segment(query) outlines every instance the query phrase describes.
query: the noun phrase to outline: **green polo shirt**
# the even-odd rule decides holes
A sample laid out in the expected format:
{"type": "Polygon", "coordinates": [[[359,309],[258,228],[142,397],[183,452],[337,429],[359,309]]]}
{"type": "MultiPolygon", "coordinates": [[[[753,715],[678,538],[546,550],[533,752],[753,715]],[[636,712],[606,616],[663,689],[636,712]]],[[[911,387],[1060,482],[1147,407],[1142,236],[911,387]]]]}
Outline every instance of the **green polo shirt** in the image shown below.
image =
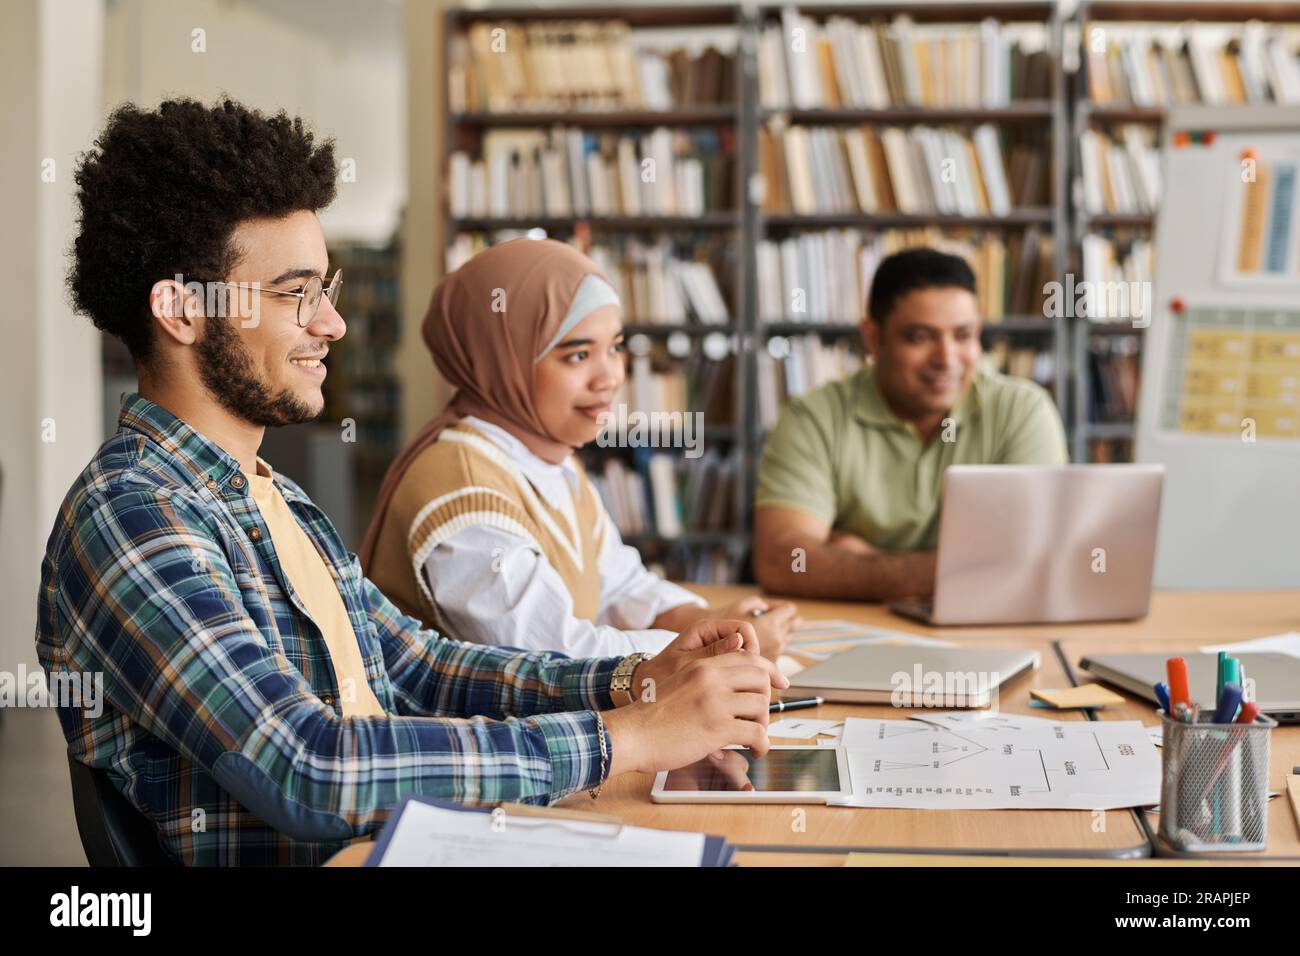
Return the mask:
{"type": "Polygon", "coordinates": [[[833,528],[858,535],[877,548],[893,551],[933,549],[936,545],[943,473],[952,464],[1066,464],[1068,457],[1062,421],[1048,393],[1033,381],[980,371],[949,417],[954,421],[925,444],[914,424],[900,420],[889,408],[879,390],[873,368],[869,363],[858,373],[788,402],[766,443],[758,474],[755,507],[788,507],[813,515],[833,528]]]}

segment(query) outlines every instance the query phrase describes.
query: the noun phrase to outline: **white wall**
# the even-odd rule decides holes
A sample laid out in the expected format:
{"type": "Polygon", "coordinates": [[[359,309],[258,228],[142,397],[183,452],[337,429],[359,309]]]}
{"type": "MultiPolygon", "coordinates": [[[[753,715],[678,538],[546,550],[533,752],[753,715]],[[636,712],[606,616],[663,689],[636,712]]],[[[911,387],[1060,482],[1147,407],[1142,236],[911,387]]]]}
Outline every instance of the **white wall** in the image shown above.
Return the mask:
{"type": "Polygon", "coordinates": [[[0,32],[0,129],[0,205],[6,212],[0,236],[0,332],[5,346],[0,351],[0,450],[3,479],[0,524],[0,671],[35,665],[34,632],[40,560],[62,496],[100,442],[99,336],[87,320],[72,313],[65,291],[66,256],[75,226],[72,172],[77,154],[88,146],[99,121],[103,7],[98,0],[17,0],[6,5],[4,30],[0,32]],[[52,181],[45,181],[44,171],[52,170],[52,181]]]}
{"type": "Polygon", "coordinates": [[[337,201],[321,216],[328,241],[386,242],[396,228],[406,196],[406,79],[401,0],[315,0],[186,0],[115,0],[108,7],[104,98],[109,106],[128,100],[148,107],[171,95],[187,95],[210,103],[223,93],[265,111],[283,110],[306,119],[319,136],[336,138],[336,157],[355,160],[356,182],[340,181],[337,201]]]}

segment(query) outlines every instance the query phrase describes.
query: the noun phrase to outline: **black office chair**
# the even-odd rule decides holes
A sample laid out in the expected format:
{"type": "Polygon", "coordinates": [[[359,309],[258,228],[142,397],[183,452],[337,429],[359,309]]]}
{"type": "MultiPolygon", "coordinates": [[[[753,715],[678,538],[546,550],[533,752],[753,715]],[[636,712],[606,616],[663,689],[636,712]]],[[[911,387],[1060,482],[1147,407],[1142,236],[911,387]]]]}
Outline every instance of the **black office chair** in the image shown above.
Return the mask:
{"type": "Polygon", "coordinates": [[[81,841],[91,867],[171,867],[175,865],[163,850],[153,824],[121,795],[113,785],[106,770],[87,767],[68,754],[76,821],[81,841]]]}

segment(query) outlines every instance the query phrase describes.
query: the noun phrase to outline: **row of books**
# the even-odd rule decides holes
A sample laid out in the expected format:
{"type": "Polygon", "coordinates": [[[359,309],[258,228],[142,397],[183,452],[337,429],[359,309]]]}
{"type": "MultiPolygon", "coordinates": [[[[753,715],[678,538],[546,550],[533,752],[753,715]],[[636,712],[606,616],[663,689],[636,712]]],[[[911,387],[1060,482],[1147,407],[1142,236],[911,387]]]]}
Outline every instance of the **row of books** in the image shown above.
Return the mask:
{"type": "Polygon", "coordinates": [[[758,354],[756,372],[757,416],[759,428],[770,429],[776,425],[781,407],[788,399],[798,397],[831,382],[854,374],[861,368],[863,360],[860,345],[841,339],[824,343],[817,335],[777,336],[768,340],[767,348],[758,354]]]}
{"type": "Polygon", "coordinates": [[[701,413],[704,420],[704,434],[695,436],[706,442],[711,439],[708,430],[712,426],[734,422],[734,362],[730,357],[718,360],[697,353],[680,360],[667,357],[662,351],[630,356],[626,377],[613,403],[616,408],[623,407],[631,411],[701,413]]]}
{"type": "Polygon", "coordinates": [[[1009,166],[1005,164],[998,129],[987,123],[970,130],[924,126],[811,127],[770,123],[759,132],[759,161],[765,187],[763,209],[770,213],[885,213],[975,215],[1007,215],[1013,208],[1047,203],[1050,192],[1046,148],[1041,144],[1017,143],[1010,151],[1009,166]]]}
{"type": "Polygon", "coordinates": [[[733,528],[739,461],[737,452],[723,453],[710,447],[699,459],[688,460],[679,455],[661,451],[634,454],[630,463],[619,456],[609,456],[604,460],[600,473],[589,476],[621,536],[653,534],[669,539],[680,537],[685,531],[726,531],[733,528]]]}
{"type": "Polygon", "coordinates": [[[1155,130],[1140,124],[1123,124],[1110,133],[1092,129],[1083,130],[1079,142],[1082,200],[1083,208],[1090,214],[1153,214],[1158,208],[1161,187],[1159,153],[1155,130]]]}
{"type": "MultiPolygon", "coordinates": [[[[1149,237],[1138,235],[1116,235],[1093,233],[1084,236],[1081,242],[1082,277],[1095,289],[1103,290],[1121,283],[1140,294],[1143,289],[1150,289],[1154,274],[1154,247],[1149,237]]],[[[1103,314],[1096,310],[1087,317],[1093,322],[1129,322],[1133,318],[1131,309],[1113,314],[1103,314]]]]}
{"type": "Polygon", "coordinates": [[[1121,24],[1098,22],[1088,24],[1083,37],[1090,97],[1095,103],[1162,107],[1184,103],[1227,104],[1300,103],[1300,29],[1253,21],[1242,24],[1121,24]]]}
{"type": "Polygon", "coordinates": [[[1106,282],[1151,282],[1154,270],[1154,247],[1149,237],[1141,235],[1094,233],[1084,237],[1081,245],[1083,277],[1095,283],[1106,282]]]}
{"type": "MultiPolygon", "coordinates": [[[[712,259],[722,257],[708,243],[691,243],[688,247],[664,237],[654,243],[632,238],[619,242],[582,242],[570,236],[569,241],[596,262],[619,296],[624,323],[657,324],[691,323],[723,325],[730,323],[730,309],[712,259]]],[[[453,271],[491,244],[492,237],[478,231],[463,231],[455,234],[448,245],[445,260],[447,271],[453,271]]]]}
{"type": "Polygon", "coordinates": [[[1117,422],[1130,421],[1135,417],[1140,381],[1140,338],[1136,335],[1115,335],[1094,338],[1089,345],[1088,362],[1089,395],[1088,420],[1094,422],[1117,422]]]}
{"type": "Polygon", "coordinates": [[[1052,391],[1056,369],[1054,352],[1038,344],[1030,345],[1016,342],[1012,336],[997,337],[985,352],[983,360],[988,367],[1007,375],[1032,380],[1052,391]]]}
{"type": "Polygon", "coordinates": [[[618,246],[607,244],[595,244],[586,252],[600,267],[619,295],[623,321],[629,323],[661,324],[678,323],[725,324],[730,322],[730,310],[718,282],[714,267],[710,261],[679,257],[668,238],[652,243],[631,239],[618,246]]]}
{"type": "Polygon", "coordinates": [[[452,217],[603,216],[695,216],[732,206],[731,188],[734,150],[730,131],[654,129],[643,135],[592,132],[558,126],[547,132],[535,129],[493,129],[484,134],[478,159],[461,149],[450,156],[448,195],[452,217]]]}
{"type": "Polygon", "coordinates": [[[874,109],[912,105],[932,107],[997,107],[1022,99],[1045,98],[1051,96],[1052,66],[1045,23],[1004,24],[988,18],[978,23],[917,24],[902,14],[890,22],[861,23],[833,15],[821,25],[790,6],[782,13],[781,22],[767,25],[760,36],[757,55],[760,103],[767,109],[859,108],[874,109]]]}
{"type": "MultiPolygon", "coordinates": [[[[770,338],[767,349],[759,353],[756,373],[757,381],[758,423],[763,430],[774,427],[779,417],[781,406],[789,399],[803,395],[824,385],[856,373],[864,363],[858,344],[843,340],[825,342],[815,335],[770,338]]],[[[1000,336],[994,340],[982,359],[987,366],[1005,374],[1032,380],[1049,389],[1055,384],[1055,359],[1052,350],[1038,345],[1027,345],[1015,342],[1012,336],[1000,336]]]]}
{"type": "Polygon", "coordinates": [[[762,240],[757,246],[758,310],[761,322],[858,323],[866,314],[869,287],[877,266],[884,257],[907,248],[932,247],[965,258],[974,270],[979,311],[986,321],[994,322],[1009,315],[1041,315],[1043,286],[1053,275],[1053,245],[1051,235],[1033,226],[1010,238],[996,232],[947,233],[935,228],[873,232],[851,229],[812,231],[778,240],[762,240]]]}
{"type": "Polygon", "coordinates": [[[467,32],[454,35],[450,41],[448,96],[452,112],[476,111],[495,112],[554,110],[666,110],[680,107],[731,102],[736,82],[735,57],[711,45],[696,53],[681,47],[663,49],[644,41],[654,39],[645,31],[633,31],[625,21],[596,21],[486,22],[473,24],[467,32]]]}

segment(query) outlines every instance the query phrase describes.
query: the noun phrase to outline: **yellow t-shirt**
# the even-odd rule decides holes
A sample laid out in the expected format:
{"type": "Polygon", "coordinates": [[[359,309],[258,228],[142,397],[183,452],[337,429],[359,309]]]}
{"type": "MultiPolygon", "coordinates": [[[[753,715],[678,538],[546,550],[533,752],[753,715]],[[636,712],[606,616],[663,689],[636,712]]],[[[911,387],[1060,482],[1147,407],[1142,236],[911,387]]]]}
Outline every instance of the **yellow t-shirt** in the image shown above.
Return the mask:
{"type": "Polygon", "coordinates": [[[247,476],[250,491],[270,534],[279,561],[291,585],[322,633],[336,675],[344,717],[384,716],[385,712],[367,681],[359,644],[340,592],[323,558],[294,517],[291,510],[270,476],[260,474],[247,476]]]}

